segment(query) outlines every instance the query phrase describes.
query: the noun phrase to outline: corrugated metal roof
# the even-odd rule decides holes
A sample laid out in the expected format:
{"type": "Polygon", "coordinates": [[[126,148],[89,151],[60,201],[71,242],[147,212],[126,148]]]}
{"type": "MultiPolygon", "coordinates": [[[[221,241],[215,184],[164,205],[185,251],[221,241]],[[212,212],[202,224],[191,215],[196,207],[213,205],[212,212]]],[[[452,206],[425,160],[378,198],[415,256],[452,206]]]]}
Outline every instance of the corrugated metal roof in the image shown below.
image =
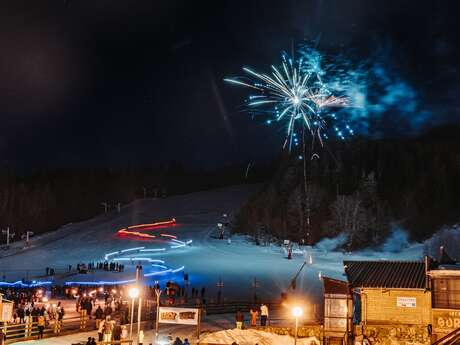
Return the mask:
{"type": "Polygon", "coordinates": [[[345,281],[343,281],[323,276],[322,279],[323,280],[324,292],[330,294],[342,294],[347,295],[349,294],[348,283],[345,281]]]}
{"type": "Polygon", "coordinates": [[[425,272],[425,266],[424,262],[403,261],[344,261],[345,271],[348,281],[352,287],[392,288],[403,288],[424,289],[426,277],[425,272]]]}

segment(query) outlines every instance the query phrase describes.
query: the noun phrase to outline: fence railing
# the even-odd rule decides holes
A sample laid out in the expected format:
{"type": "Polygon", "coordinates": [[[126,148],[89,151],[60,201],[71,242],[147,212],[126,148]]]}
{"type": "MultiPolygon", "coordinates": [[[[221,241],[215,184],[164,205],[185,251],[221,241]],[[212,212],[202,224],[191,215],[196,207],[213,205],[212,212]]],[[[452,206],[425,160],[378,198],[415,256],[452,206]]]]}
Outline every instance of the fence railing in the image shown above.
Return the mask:
{"type": "Polygon", "coordinates": [[[460,328],[455,329],[455,330],[441,338],[434,342],[432,342],[432,345],[440,345],[445,344],[443,345],[452,344],[459,344],[460,342],[460,328]]]}
{"type": "MultiPolygon", "coordinates": [[[[43,337],[55,336],[63,334],[75,333],[79,331],[92,330],[96,329],[96,320],[86,315],[86,311],[81,311],[80,314],[73,317],[68,317],[61,320],[51,320],[47,321],[43,330],[43,337]]],[[[242,302],[237,301],[233,302],[229,302],[205,304],[199,303],[176,303],[170,306],[202,308],[204,315],[226,314],[235,313],[238,311],[247,312],[256,305],[252,302],[242,302]]],[[[40,333],[37,321],[17,324],[6,324],[6,339],[8,343],[20,340],[38,339],[40,333]]],[[[155,319],[156,302],[151,300],[144,300],[142,311],[142,321],[150,321],[155,319]]],[[[282,308],[282,304],[278,303],[267,303],[270,312],[276,311],[282,308]]],[[[117,318],[123,320],[120,314],[114,313],[111,318],[117,318]]],[[[137,320],[137,308],[134,309],[135,315],[134,319],[137,320]]],[[[315,314],[311,318],[312,321],[318,319],[315,314]]],[[[128,315],[132,315],[129,310],[128,315]]],[[[272,321],[277,321],[272,318],[272,321]]],[[[112,341],[111,344],[116,343],[112,341]]]]}
{"type": "MultiPolygon", "coordinates": [[[[79,316],[68,318],[61,320],[51,320],[46,322],[43,329],[43,337],[55,336],[64,333],[68,333],[86,329],[88,325],[86,320],[79,316]]],[[[33,322],[29,322],[14,324],[9,323],[5,325],[6,342],[11,342],[21,340],[37,339],[40,335],[39,323],[34,321],[33,322]]]]}

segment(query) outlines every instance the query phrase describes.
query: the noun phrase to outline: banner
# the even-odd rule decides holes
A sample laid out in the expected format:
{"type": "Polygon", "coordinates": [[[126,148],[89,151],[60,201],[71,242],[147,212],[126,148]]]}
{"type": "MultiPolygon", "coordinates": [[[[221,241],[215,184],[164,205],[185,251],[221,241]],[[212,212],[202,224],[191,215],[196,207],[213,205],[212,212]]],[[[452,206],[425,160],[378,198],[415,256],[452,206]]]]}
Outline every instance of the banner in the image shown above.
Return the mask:
{"type": "Polygon", "coordinates": [[[12,320],[13,314],[13,303],[11,302],[4,301],[0,301],[0,322],[8,322],[12,320]]]}
{"type": "Polygon", "coordinates": [[[185,308],[163,307],[159,307],[159,323],[177,324],[194,325],[198,325],[199,321],[199,308],[185,308]]]}

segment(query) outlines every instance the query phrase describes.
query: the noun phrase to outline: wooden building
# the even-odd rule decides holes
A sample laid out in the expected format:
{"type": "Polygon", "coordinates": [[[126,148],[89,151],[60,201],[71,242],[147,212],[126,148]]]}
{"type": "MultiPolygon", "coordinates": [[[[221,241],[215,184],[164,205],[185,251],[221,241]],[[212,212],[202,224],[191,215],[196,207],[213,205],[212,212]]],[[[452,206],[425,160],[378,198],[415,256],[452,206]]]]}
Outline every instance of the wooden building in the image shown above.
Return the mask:
{"type": "Polygon", "coordinates": [[[357,261],[344,261],[345,270],[352,292],[361,296],[361,315],[356,317],[364,324],[383,324],[387,323],[398,324],[411,324],[428,326],[431,322],[430,312],[431,302],[431,294],[427,287],[426,281],[425,266],[423,262],[382,261],[375,262],[357,261]]]}
{"type": "Polygon", "coordinates": [[[342,331],[355,339],[355,344],[367,340],[371,343],[390,344],[428,344],[456,330],[460,333],[460,264],[442,252],[438,262],[427,257],[422,261],[344,261],[344,269],[347,281],[341,281],[328,278],[323,279],[324,283],[325,316],[324,327],[325,334],[342,331]],[[346,306],[346,318],[340,306],[346,306]],[[349,322],[345,322],[344,316],[349,322]]]}
{"type": "Polygon", "coordinates": [[[347,282],[326,277],[322,278],[324,289],[324,339],[326,344],[341,344],[343,340],[353,327],[352,322],[352,303],[350,291],[347,282]]]}
{"type": "Polygon", "coordinates": [[[426,271],[429,279],[429,287],[432,292],[432,321],[433,331],[435,338],[439,338],[457,329],[460,329],[460,265],[445,252],[443,247],[441,247],[440,260],[436,261],[427,258],[430,270],[426,271]]]}

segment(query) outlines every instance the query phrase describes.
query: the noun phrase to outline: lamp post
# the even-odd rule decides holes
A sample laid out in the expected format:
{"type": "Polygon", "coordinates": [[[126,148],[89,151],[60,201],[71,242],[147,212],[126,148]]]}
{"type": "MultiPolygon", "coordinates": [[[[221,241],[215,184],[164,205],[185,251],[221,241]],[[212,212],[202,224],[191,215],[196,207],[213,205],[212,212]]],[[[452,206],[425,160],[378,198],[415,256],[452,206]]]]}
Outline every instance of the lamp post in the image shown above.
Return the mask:
{"type": "Polygon", "coordinates": [[[132,301],[131,313],[130,328],[130,339],[132,339],[133,324],[134,314],[134,305],[135,297],[136,299],[139,295],[139,290],[137,287],[133,287],[129,289],[129,296],[131,297],[132,301]]]}
{"type": "Polygon", "coordinates": [[[138,302],[138,319],[137,330],[138,344],[139,342],[139,338],[141,323],[142,300],[142,281],[141,283],[142,275],[142,266],[137,264],[136,269],[136,279],[137,285],[139,288],[139,292],[138,297],[139,295],[138,302]]]}
{"type": "Polygon", "coordinates": [[[139,337],[141,324],[141,320],[142,304],[142,299],[140,295],[139,294],[138,305],[138,318],[137,331],[138,343],[139,341],[139,337]]]}
{"type": "Polygon", "coordinates": [[[295,338],[294,345],[298,344],[297,343],[298,325],[298,319],[302,316],[303,312],[302,308],[298,306],[297,306],[292,309],[292,313],[295,318],[295,338]]]}
{"type": "Polygon", "coordinates": [[[156,283],[155,289],[156,299],[156,314],[155,333],[155,344],[157,344],[158,338],[159,320],[159,314],[160,302],[160,298],[162,291],[160,287],[159,283],[156,283]]]}

